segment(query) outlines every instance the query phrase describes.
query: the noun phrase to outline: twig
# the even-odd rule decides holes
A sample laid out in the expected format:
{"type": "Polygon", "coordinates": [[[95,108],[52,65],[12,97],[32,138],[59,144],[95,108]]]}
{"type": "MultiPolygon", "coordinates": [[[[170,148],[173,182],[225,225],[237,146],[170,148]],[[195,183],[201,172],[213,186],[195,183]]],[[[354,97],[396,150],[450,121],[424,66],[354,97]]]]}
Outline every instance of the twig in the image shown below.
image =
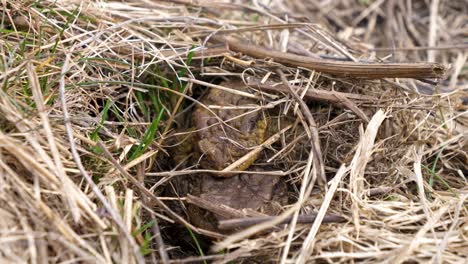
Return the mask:
{"type": "MultiPolygon", "coordinates": [[[[239,218],[219,221],[218,228],[225,230],[229,230],[248,227],[271,220],[277,216],[265,216],[263,217],[257,217],[239,218]]],[[[298,216],[297,223],[305,224],[308,223],[313,223],[317,217],[317,213],[310,213],[312,214],[300,215],[298,216]]],[[[343,222],[346,220],[344,217],[337,215],[326,215],[321,223],[343,222]]],[[[280,225],[286,224],[292,220],[292,216],[291,215],[277,225],[280,225]]]]}
{"type": "MultiPolygon", "coordinates": [[[[343,106],[347,108],[356,114],[356,115],[367,123],[369,120],[363,111],[358,108],[356,104],[349,99],[373,100],[375,101],[377,99],[370,96],[360,95],[330,91],[321,90],[315,89],[308,89],[304,97],[305,99],[317,101],[322,101],[331,103],[339,106],[343,106]]],[[[249,86],[262,90],[277,92],[289,92],[289,89],[284,85],[279,85],[275,86],[267,84],[261,84],[258,82],[254,83],[248,83],[249,86]]],[[[292,87],[296,88],[295,86],[292,87]]]]}
{"type": "Polygon", "coordinates": [[[277,73],[280,77],[283,83],[289,88],[290,92],[296,100],[299,105],[304,113],[305,116],[309,124],[308,128],[310,131],[312,143],[312,147],[314,158],[314,164],[316,168],[318,174],[318,178],[322,180],[324,184],[326,181],[323,158],[320,146],[318,130],[317,129],[317,125],[309,109],[305,103],[293,89],[290,85],[283,72],[278,68],[277,73]]]}
{"type": "MultiPolygon", "coordinates": [[[[308,100],[320,101],[324,102],[341,103],[335,96],[337,94],[346,98],[350,100],[363,101],[374,101],[378,99],[372,96],[366,95],[357,94],[340,92],[315,89],[308,89],[304,96],[305,99],[308,100]]],[[[278,84],[276,85],[272,83],[267,83],[263,84],[257,81],[247,83],[248,86],[262,90],[266,90],[268,91],[289,93],[289,90],[286,85],[282,84],[278,84]]],[[[297,86],[291,85],[295,90],[300,89],[297,86]]]]}
{"type": "Polygon", "coordinates": [[[370,51],[390,51],[394,52],[415,51],[436,50],[464,50],[468,49],[468,44],[457,44],[453,45],[449,45],[429,46],[407,47],[381,47],[370,49],[370,51]]]}
{"type": "Polygon", "coordinates": [[[369,121],[369,119],[365,113],[353,102],[347,98],[339,94],[335,94],[335,98],[336,97],[338,101],[340,101],[343,106],[347,108],[353,112],[366,123],[370,122],[369,121]]]}
{"type": "Polygon", "coordinates": [[[147,176],[156,176],[160,177],[177,176],[182,176],[186,175],[188,176],[192,176],[195,174],[205,174],[207,173],[219,175],[229,175],[234,173],[237,174],[242,173],[246,174],[259,175],[257,174],[266,175],[279,176],[283,176],[287,175],[287,172],[281,171],[238,171],[240,170],[225,172],[217,170],[202,169],[198,169],[197,170],[193,170],[171,171],[155,172],[151,172],[144,174],[147,176]]]}
{"type": "Polygon", "coordinates": [[[370,79],[393,78],[440,78],[444,76],[445,72],[445,66],[435,63],[373,63],[351,62],[343,62],[327,60],[323,60],[299,55],[272,50],[252,44],[246,44],[229,37],[212,36],[213,40],[226,43],[230,50],[261,59],[270,58],[277,62],[288,66],[297,67],[301,67],[325,73],[343,76],[365,78],[370,79]]]}
{"type": "Polygon", "coordinates": [[[195,196],[189,194],[188,196],[187,194],[187,202],[204,209],[223,217],[228,218],[239,217],[241,218],[247,216],[239,210],[233,208],[223,204],[217,203],[195,196]]]}
{"type": "Polygon", "coordinates": [[[262,97],[246,92],[230,88],[225,87],[221,85],[217,85],[202,81],[192,78],[188,78],[182,77],[184,78],[178,78],[182,81],[185,81],[190,83],[194,83],[199,85],[203,85],[203,86],[221,90],[229,93],[238,95],[254,99],[262,99],[262,97]]]}

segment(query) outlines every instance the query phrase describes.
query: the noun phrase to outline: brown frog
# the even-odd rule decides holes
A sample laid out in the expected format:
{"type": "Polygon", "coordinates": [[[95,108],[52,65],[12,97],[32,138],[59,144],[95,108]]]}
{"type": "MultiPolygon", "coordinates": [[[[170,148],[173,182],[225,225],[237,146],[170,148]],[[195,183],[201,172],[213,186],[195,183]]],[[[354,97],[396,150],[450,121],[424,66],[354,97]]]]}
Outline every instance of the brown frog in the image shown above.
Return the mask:
{"type": "MultiPolygon", "coordinates": [[[[201,167],[208,169],[222,170],[235,161],[249,152],[250,148],[254,147],[262,143],[265,139],[265,134],[267,123],[261,112],[250,109],[235,108],[257,104],[256,100],[224,90],[212,89],[201,101],[206,107],[198,105],[195,110],[192,117],[195,128],[197,132],[196,137],[197,142],[195,150],[203,154],[200,161],[201,167]],[[219,107],[211,110],[209,106],[219,107]]],[[[225,82],[220,85],[239,91],[246,91],[242,82],[225,82]]],[[[244,170],[251,165],[256,158],[256,155],[237,169],[244,170]]]]}
{"type": "MultiPolygon", "coordinates": [[[[210,230],[217,230],[217,221],[226,219],[249,216],[268,215],[273,215],[278,214],[281,210],[281,205],[287,203],[286,185],[279,177],[270,175],[241,173],[232,177],[226,178],[222,178],[207,174],[200,177],[193,183],[190,194],[194,195],[208,202],[218,206],[226,207],[230,209],[236,209],[236,214],[226,213],[219,211],[213,210],[213,212],[202,209],[197,204],[188,206],[188,211],[191,222],[200,227],[210,230]]],[[[262,169],[256,167],[256,170],[261,171],[262,169]]]]}
{"type": "MultiPolygon", "coordinates": [[[[267,127],[267,123],[262,112],[243,108],[235,108],[239,106],[255,105],[259,103],[254,99],[227,91],[213,88],[200,101],[204,106],[198,105],[192,115],[192,121],[195,127],[193,149],[184,147],[182,148],[193,152],[192,163],[198,163],[200,168],[219,170],[223,169],[249,152],[251,148],[256,147],[264,141],[267,127]]],[[[262,174],[263,168],[256,166],[248,170],[258,172],[254,174],[243,173],[235,175],[199,174],[180,180],[187,184],[187,193],[214,204],[225,206],[242,212],[246,209],[269,215],[278,213],[281,207],[286,201],[286,185],[281,177],[262,174]]],[[[211,230],[217,230],[216,221],[230,217],[205,210],[196,205],[188,204],[188,214],[191,222],[200,227],[211,230]]],[[[224,82],[219,85],[239,91],[247,91],[244,84],[240,82],[224,82]]],[[[258,157],[254,156],[249,161],[244,163],[238,170],[246,170],[258,157]]],[[[175,155],[181,157],[180,153],[175,155]]]]}

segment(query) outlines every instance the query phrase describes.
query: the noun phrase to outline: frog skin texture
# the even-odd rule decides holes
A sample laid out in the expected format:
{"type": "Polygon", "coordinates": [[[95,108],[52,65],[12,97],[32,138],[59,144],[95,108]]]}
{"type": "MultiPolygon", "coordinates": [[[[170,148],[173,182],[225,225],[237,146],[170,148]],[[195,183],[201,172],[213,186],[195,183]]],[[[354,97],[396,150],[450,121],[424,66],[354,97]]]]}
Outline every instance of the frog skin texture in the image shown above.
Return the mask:
{"type": "MultiPolygon", "coordinates": [[[[192,115],[192,122],[194,126],[194,141],[188,139],[187,144],[191,144],[192,148],[182,147],[187,151],[191,151],[192,157],[190,162],[198,164],[199,169],[222,170],[260,144],[265,140],[267,125],[264,113],[250,109],[220,109],[210,108],[216,115],[205,108],[215,106],[231,107],[235,106],[258,105],[257,100],[226,91],[212,88],[200,101],[206,107],[198,105],[192,115]]],[[[226,206],[243,211],[248,209],[269,215],[277,214],[281,209],[281,205],[286,203],[286,185],[281,177],[259,173],[254,174],[242,173],[235,175],[227,175],[207,174],[194,175],[184,179],[187,193],[196,196],[213,203],[226,206]]],[[[226,218],[200,208],[189,203],[187,212],[191,222],[197,226],[210,230],[217,231],[216,222],[226,218]]],[[[241,166],[238,170],[265,171],[262,167],[250,165],[259,157],[255,156],[241,166]]],[[[240,91],[247,91],[243,82],[224,82],[219,85],[240,91]]],[[[178,152],[177,156],[183,156],[178,152]]]]}
{"type": "MultiPolygon", "coordinates": [[[[250,174],[242,173],[225,179],[211,175],[203,175],[198,177],[196,181],[192,182],[191,194],[213,203],[218,204],[239,210],[247,214],[246,209],[250,209],[250,213],[256,210],[255,214],[273,215],[278,214],[281,210],[281,205],[287,202],[286,184],[276,176],[261,174],[250,174]]],[[[188,205],[188,212],[191,222],[199,227],[209,230],[217,231],[216,223],[220,220],[225,220],[227,218],[202,209],[195,205],[188,205]]]]}
{"type": "MultiPolygon", "coordinates": [[[[265,140],[266,122],[261,112],[242,109],[213,109],[210,111],[206,108],[198,105],[195,110],[192,117],[196,132],[196,139],[198,142],[196,146],[196,151],[205,155],[201,160],[201,167],[208,169],[221,170],[223,169],[249,152],[251,148],[260,144],[265,140]]],[[[200,101],[207,106],[212,106],[231,107],[253,105],[257,104],[256,100],[218,89],[213,89],[200,101]]],[[[224,83],[221,85],[234,89],[238,89],[243,86],[241,82],[235,83],[224,83]]],[[[256,157],[253,157],[250,162],[245,163],[237,170],[243,170],[252,164],[256,157]]]]}

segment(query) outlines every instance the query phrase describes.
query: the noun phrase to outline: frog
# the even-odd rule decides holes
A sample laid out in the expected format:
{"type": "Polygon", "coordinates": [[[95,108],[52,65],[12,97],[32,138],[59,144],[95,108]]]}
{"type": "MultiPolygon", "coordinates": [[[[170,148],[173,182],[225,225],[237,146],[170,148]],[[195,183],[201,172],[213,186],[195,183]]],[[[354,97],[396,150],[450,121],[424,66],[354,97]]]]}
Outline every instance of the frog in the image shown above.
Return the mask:
{"type": "MultiPolygon", "coordinates": [[[[270,132],[268,126],[269,121],[265,113],[244,107],[258,105],[258,100],[245,94],[255,95],[240,81],[226,81],[218,85],[229,89],[211,88],[206,94],[199,99],[200,103],[191,114],[191,120],[192,126],[188,137],[181,138],[181,143],[174,155],[178,165],[188,154],[192,155],[188,163],[195,164],[200,169],[216,171],[221,171],[256,147],[263,143],[270,132]],[[245,93],[237,93],[231,90],[245,93]]],[[[200,173],[188,177],[178,178],[179,194],[192,195],[214,204],[220,205],[243,212],[248,211],[261,215],[277,215],[287,200],[287,186],[284,179],[280,176],[263,173],[270,169],[254,164],[260,155],[252,155],[247,162],[236,168],[236,171],[250,171],[241,173],[218,174],[214,172],[200,173]]],[[[187,204],[187,215],[190,221],[197,226],[213,231],[218,231],[217,222],[227,217],[201,208],[194,204],[187,204]]]]}
{"type": "MultiPolygon", "coordinates": [[[[229,91],[212,88],[203,98],[201,102],[204,105],[197,105],[192,116],[194,126],[196,131],[196,139],[195,152],[203,154],[200,160],[200,166],[205,169],[222,170],[249,152],[251,148],[255,147],[264,142],[267,128],[267,120],[260,111],[253,111],[250,109],[235,108],[238,107],[256,105],[256,100],[245,96],[233,93],[229,91]],[[221,107],[214,109],[209,109],[210,106],[221,107]]],[[[246,89],[242,82],[225,82],[220,85],[229,88],[235,91],[241,91],[245,93],[246,89]]],[[[236,169],[241,171],[247,169],[256,159],[259,155],[255,155],[236,169]]]]}
{"type": "Polygon", "coordinates": [[[240,214],[226,216],[216,211],[212,212],[201,208],[195,204],[188,205],[188,212],[191,222],[200,227],[212,231],[219,231],[217,225],[219,221],[237,217],[276,215],[280,213],[284,204],[287,203],[287,187],[283,179],[277,175],[262,174],[263,168],[256,166],[249,168],[250,171],[259,172],[254,174],[244,173],[240,173],[234,176],[226,178],[207,174],[199,176],[197,181],[193,182],[190,194],[198,197],[208,202],[231,209],[240,214]]]}

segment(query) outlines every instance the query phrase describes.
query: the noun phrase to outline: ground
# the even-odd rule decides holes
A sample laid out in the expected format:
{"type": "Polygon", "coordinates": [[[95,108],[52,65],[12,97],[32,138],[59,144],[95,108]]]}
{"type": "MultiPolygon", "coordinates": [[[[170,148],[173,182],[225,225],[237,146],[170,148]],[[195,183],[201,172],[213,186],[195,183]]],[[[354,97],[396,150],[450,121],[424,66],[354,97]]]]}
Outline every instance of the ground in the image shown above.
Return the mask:
{"type": "Polygon", "coordinates": [[[260,1],[22,1],[1,1],[0,40],[0,227],[0,263],[82,262],[87,263],[181,263],[214,262],[251,263],[380,262],[403,263],[421,262],[464,263],[468,257],[467,165],[468,107],[468,47],[466,40],[468,7],[464,1],[286,1],[282,0],[260,1]],[[206,119],[197,118],[201,112],[206,119]]]}

